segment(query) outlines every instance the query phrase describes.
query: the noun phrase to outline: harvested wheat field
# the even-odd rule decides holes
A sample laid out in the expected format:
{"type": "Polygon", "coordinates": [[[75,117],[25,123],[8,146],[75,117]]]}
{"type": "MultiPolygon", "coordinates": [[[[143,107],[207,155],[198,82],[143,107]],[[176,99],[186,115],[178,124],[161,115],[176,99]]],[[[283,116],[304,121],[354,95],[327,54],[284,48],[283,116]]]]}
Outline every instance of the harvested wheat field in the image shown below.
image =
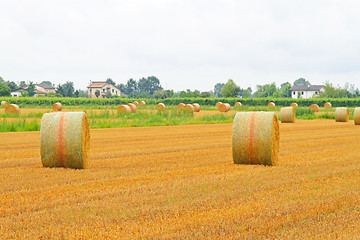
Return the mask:
{"type": "Polygon", "coordinates": [[[337,123],[332,120],[298,120],[293,124],[280,124],[280,150],[277,165],[273,167],[258,165],[238,165],[233,163],[231,146],[232,140],[232,124],[199,125],[163,127],[108,129],[91,130],[90,157],[89,168],[82,170],[42,167],[40,156],[40,132],[0,133],[0,239],[195,239],[253,239],[276,238],[286,239],[311,238],[325,239],[342,238],[349,239],[360,238],[360,147],[360,127],[351,122],[337,123]]]}

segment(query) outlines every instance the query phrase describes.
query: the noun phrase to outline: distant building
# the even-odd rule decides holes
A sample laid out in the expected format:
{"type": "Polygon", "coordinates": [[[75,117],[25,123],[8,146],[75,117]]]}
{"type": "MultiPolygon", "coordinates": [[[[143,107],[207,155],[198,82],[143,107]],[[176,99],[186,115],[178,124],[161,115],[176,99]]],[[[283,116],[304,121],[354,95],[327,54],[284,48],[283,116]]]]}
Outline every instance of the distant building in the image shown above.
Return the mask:
{"type": "Polygon", "coordinates": [[[56,93],[55,88],[56,87],[46,84],[35,84],[36,90],[37,90],[41,91],[39,92],[40,94],[44,93],[46,95],[50,93],[54,93],[54,94],[56,93]],[[41,92],[43,93],[40,93],[41,92]]]}
{"type": "MultiPolygon", "coordinates": [[[[34,97],[36,97],[40,95],[45,96],[49,94],[50,93],[56,93],[55,88],[56,87],[46,84],[35,84],[35,91],[34,89],[35,94],[34,97]]],[[[23,93],[28,91],[28,85],[22,87],[11,92],[11,96],[14,97],[19,97],[23,95],[23,93]]]]}
{"type": "Polygon", "coordinates": [[[306,99],[316,96],[318,96],[320,92],[324,92],[325,90],[324,85],[296,85],[290,88],[291,93],[291,97],[297,99],[298,97],[306,99]]]}
{"type": "Polygon", "coordinates": [[[113,96],[115,95],[120,96],[121,96],[121,92],[120,89],[119,89],[113,85],[106,82],[98,81],[93,81],[95,82],[90,82],[90,85],[86,88],[88,88],[88,97],[91,98],[97,98],[95,94],[96,91],[98,90],[100,93],[99,98],[106,98],[108,92],[109,93],[113,96]]]}

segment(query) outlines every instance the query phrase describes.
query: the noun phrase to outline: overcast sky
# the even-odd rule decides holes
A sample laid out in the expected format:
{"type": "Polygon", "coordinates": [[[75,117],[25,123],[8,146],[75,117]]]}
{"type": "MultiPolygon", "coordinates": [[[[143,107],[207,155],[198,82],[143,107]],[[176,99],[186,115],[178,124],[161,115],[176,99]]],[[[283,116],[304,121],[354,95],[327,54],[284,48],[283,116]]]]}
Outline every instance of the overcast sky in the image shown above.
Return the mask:
{"type": "Polygon", "coordinates": [[[257,84],[292,82],[302,76],[313,84],[321,84],[328,80],[343,87],[346,81],[360,88],[360,0],[304,0],[300,1],[280,0],[255,0],[249,1],[221,0],[120,0],[116,1],[66,0],[0,0],[0,76],[7,80],[16,82],[21,80],[39,82],[47,80],[57,84],[73,80],[76,88],[85,89],[90,80],[103,81],[110,77],[117,83],[126,83],[129,78],[137,79],[153,75],[159,78],[163,88],[178,90],[195,89],[202,91],[211,90],[218,81],[224,83],[231,77],[242,89],[250,86],[254,89],[257,84]]]}

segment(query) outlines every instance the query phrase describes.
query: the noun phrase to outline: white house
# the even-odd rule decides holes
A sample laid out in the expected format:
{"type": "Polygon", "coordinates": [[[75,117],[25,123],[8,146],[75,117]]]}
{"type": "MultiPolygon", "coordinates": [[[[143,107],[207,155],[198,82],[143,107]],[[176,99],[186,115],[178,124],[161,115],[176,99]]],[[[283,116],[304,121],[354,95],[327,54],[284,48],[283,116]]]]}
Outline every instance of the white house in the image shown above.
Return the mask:
{"type": "Polygon", "coordinates": [[[323,85],[296,85],[290,88],[292,98],[297,99],[298,97],[307,99],[318,95],[320,92],[324,92],[325,90],[323,85]]]}
{"type": "Polygon", "coordinates": [[[91,98],[97,98],[95,93],[97,92],[95,91],[99,91],[99,97],[102,98],[106,98],[107,94],[108,93],[109,93],[113,96],[114,95],[121,96],[121,90],[116,87],[113,85],[106,82],[96,81],[96,82],[94,81],[89,83],[91,84],[87,87],[88,89],[88,97],[91,98]]]}
{"type": "MultiPolygon", "coordinates": [[[[42,95],[44,96],[50,93],[56,93],[55,88],[55,87],[50,85],[44,84],[35,84],[35,93],[34,97],[36,97],[42,95]]],[[[16,91],[11,92],[11,96],[14,97],[18,97],[22,96],[23,93],[28,91],[28,85],[25,86],[20,88],[15,90],[16,91]]]]}

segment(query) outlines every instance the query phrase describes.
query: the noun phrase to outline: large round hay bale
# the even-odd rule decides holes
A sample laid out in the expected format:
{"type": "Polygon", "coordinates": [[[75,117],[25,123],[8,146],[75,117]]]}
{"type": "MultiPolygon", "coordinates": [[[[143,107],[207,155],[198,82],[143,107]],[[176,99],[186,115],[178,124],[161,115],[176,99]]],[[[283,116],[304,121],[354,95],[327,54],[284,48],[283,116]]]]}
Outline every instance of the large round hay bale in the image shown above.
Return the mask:
{"type": "Polygon", "coordinates": [[[269,102],[267,106],[269,108],[275,108],[275,103],[273,102],[269,102]]]}
{"type": "Polygon", "coordinates": [[[216,104],[216,108],[219,108],[222,103],[223,102],[217,102],[216,104]]]}
{"type": "Polygon", "coordinates": [[[146,102],[145,101],[141,101],[140,100],[139,105],[142,106],[146,105],[146,102]]]}
{"type": "Polygon", "coordinates": [[[156,108],[158,110],[165,110],[166,106],[165,108],[165,104],[161,103],[159,103],[156,108]]]}
{"type": "Polygon", "coordinates": [[[282,123],[294,123],[296,118],[295,115],[295,111],[294,107],[283,107],[285,108],[281,108],[280,113],[280,119],[282,123]]]}
{"type": "Polygon", "coordinates": [[[126,105],[120,105],[117,109],[118,113],[130,113],[132,112],[130,106],[126,105]]]}
{"type": "Polygon", "coordinates": [[[185,105],[184,103],[179,103],[177,107],[178,110],[180,110],[184,109],[185,105]]]}
{"type": "Polygon", "coordinates": [[[277,115],[273,112],[238,112],[235,117],[233,122],[232,141],[233,160],[235,164],[250,164],[275,165],[277,162],[279,150],[279,125],[277,115]]]}
{"type": "Polygon", "coordinates": [[[310,106],[310,110],[315,112],[319,112],[319,108],[320,109],[318,105],[317,104],[313,104],[310,106]]]}
{"type": "Polygon", "coordinates": [[[355,108],[353,117],[354,119],[354,124],[356,125],[360,125],[360,108],[358,107],[356,108],[355,108]]]}
{"type": "Polygon", "coordinates": [[[228,112],[231,108],[230,104],[226,103],[222,103],[219,107],[220,112],[228,112]]]}
{"type": "Polygon", "coordinates": [[[62,104],[58,102],[54,104],[53,103],[52,110],[55,111],[62,111],[62,104]]]}
{"type": "Polygon", "coordinates": [[[333,105],[329,102],[327,102],[324,104],[324,108],[331,108],[332,106],[333,105]]]}
{"type": "Polygon", "coordinates": [[[290,104],[290,107],[297,108],[298,108],[298,104],[294,102],[290,104]]]}
{"type": "Polygon", "coordinates": [[[190,112],[194,112],[195,110],[193,105],[191,104],[186,104],[184,108],[182,109],[190,112]]]}
{"type": "Polygon", "coordinates": [[[236,102],[235,105],[235,107],[242,107],[242,103],[240,102],[236,102]]]}
{"type": "Polygon", "coordinates": [[[194,107],[194,112],[200,112],[200,105],[197,103],[195,103],[191,105],[194,107]]]}
{"type": "Polygon", "coordinates": [[[349,120],[349,109],[345,107],[337,107],[335,111],[335,121],[338,122],[348,122],[349,120]]]}
{"type": "Polygon", "coordinates": [[[17,114],[20,113],[20,109],[18,105],[14,104],[9,104],[11,105],[7,105],[5,109],[5,113],[13,114],[17,114]]]}
{"type": "Polygon", "coordinates": [[[6,101],[1,101],[1,106],[7,106],[8,104],[8,102],[6,101]]]}
{"type": "Polygon", "coordinates": [[[82,169],[87,167],[89,155],[90,141],[89,123],[85,113],[83,112],[59,112],[57,113],[45,113],[42,118],[40,133],[40,144],[42,164],[45,167],[61,167],[82,169]]]}
{"type": "Polygon", "coordinates": [[[135,104],[131,103],[128,103],[127,106],[129,106],[131,110],[132,113],[135,113],[137,108],[135,104]]]}
{"type": "Polygon", "coordinates": [[[135,106],[139,106],[139,102],[138,101],[134,101],[133,103],[135,106]]]}

